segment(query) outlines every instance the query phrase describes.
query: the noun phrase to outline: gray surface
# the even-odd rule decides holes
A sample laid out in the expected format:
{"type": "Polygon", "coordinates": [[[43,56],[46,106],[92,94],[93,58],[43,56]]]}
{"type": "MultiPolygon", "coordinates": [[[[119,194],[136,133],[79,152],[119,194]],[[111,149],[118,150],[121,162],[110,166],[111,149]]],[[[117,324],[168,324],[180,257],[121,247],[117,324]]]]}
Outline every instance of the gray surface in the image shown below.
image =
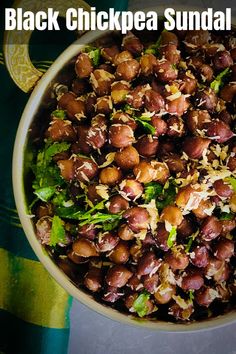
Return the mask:
{"type": "Polygon", "coordinates": [[[75,300],[72,307],[70,345],[68,354],[162,354],[236,354],[236,323],[226,327],[199,333],[173,334],[159,333],[148,330],[144,330],[131,326],[123,325],[97,314],[75,300]]]}
{"type": "MultiPolygon", "coordinates": [[[[76,301],[74,300],[71,312],[71,331],[69,349],[69,354],[149,354],[153,353],[158,354],[236,354],[236,324],[217,329],[199,333],[177,334],[172,334],[158,333],[121,324],[115,322],[95,313],[76,301]]],[[[216,10],[223,10],[227,7],[231,7],[234,17],[236,11],[235,0],[227,0],[223,1],[217,0],[184,0],[180,1],[166,0],[162,1],[146,0],[130,0],[130,8],[137,10],[160,4],[165,5],[165,7],[172,7],[176,4],[207,7],[212,7],[216,10]]]]}

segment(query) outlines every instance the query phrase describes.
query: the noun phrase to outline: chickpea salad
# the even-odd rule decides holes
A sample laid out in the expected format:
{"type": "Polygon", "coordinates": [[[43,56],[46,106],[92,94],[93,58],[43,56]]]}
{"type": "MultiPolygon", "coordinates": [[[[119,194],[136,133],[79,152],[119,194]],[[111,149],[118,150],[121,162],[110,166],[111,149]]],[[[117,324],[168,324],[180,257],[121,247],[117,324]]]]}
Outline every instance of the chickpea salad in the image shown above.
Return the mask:
{"type": "Polygon", "coordinates": [[[32,188],[35,197],[29,209],[33,215],[37,237],[53,259],[77,287],[90,294],[99,302],[132,316],[174,322],[197,321],[219,315],[232,310],[235,305],[236,283],[235,273],[236,181],[236,134],[235,117],[236,95],[236,39],[233,32],[183,31],[163,32],[117,34],[111,35],[99,45],[87,46],[75,61],[74,79],[63,93],[58,90],[54,111],[49,114],[41,145],[37,147],[32,170],[34,174],[32,188]]]}

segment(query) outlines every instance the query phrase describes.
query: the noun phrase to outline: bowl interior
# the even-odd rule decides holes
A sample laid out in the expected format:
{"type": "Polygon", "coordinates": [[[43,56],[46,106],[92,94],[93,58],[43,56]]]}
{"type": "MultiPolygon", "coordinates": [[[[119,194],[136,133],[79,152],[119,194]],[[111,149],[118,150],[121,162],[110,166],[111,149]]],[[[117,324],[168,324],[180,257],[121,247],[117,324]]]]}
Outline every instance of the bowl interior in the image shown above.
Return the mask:
{"type": "Polygon", "coordinates": [[[112,308],[96,302],[90,295],[77,288],[70,279],[66,276],[46,253],[36,238],[32,219],[28,214],[28,206],[32,199],[31,181],[32,177],[30,170],[30,166],[32,162],[33,152],[34,147],[37,146],[42,138],[42,133],[47,124],[50,113],[56,106],[57,102],[54,92],[54,88],[56,84],[68,85],[72,79],[73,68],[75,61],[75,56],[84,48],[85,44],[92,43],[98,44],[105,41],[109,40],[110,36],[119,36],[119,34],[109,31],[105,32],[95,31],[86,34],[65,50],[53,64],[34,90],[24,110],[19,126],[15,142],[13,161],[13,184],[16,203],[19,215],[24,231],[31,245],[39,259],[45,267],[55,279],[67,292],[87,306],[101,314],[118,321],[129,324],[160,331],[181,332],[190,331],[203,330],[228,324],[234,322],[236,318],[235,312],[233,311],[218,317],[198,322],[192,322],[188,324],[179,324],[156,321],[149,321],[135,318],[130,315],[123,314],[112,308]]]}

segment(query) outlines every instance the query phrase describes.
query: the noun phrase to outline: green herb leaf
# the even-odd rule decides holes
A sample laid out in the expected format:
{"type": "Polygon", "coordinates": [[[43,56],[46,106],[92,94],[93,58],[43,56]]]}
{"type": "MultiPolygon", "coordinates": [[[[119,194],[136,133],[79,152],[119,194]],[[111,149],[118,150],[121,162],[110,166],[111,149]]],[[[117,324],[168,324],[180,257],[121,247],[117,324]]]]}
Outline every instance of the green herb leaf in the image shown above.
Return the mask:
{"type": "Polygon", "coordinates": [[[52,227],[50,237],[50,246],[55,246],[59,243],[64,243],[66,242],[65,235],[64,223],[59,216],[55,215],[54,216],[52,222],[52,227]]]}
{"type": "Polygon", "coordinates": [[[149,300],[150,296],[150,294],[145,292],[146,293],[141,293],[135,301],[134,300],[133,307],[135,311],[138,315],[139,317],[143,317],[148,313],[149,307],[147,305],[147,301],[149,300]]]}
{"type": "Polygon", "coordinates": [[[220,89],[224,84],[224,82],[226,78],[230,73],[231,72],[230,68],[227,68],[224,70],[216,76],[215,80],[211,82],[210,87],[213,90],[217,93],[218,93],[220,89]]]}
{"type": "Polygon", "coordinates": [[[160,48],[161,44],[162,37],[162,33],[167,32],[166,28],[165,30],[164,28],[163,31],[162,30],[161,34],[157,40],[156,43],[151,45],[145,50],[145,54],[152,54],[157,55],[158,53],[158,49],[160,48]]]}
{"type": "Polygon", "coordinates": [[[70,144],[66,142],[60,142],[62,143],[56,142],[51,145],[45,150],[45,155],[46,163],[49,163],[52,159],[53,156],[59,153],[64,152],[68,150],[70,146],[70,144]]]}
{"type": "Polygon", "coordinates": [[[164,189],[162,185],[156,182],[150,182],[152,183],[147,183],[145,186],[144,192],[145,200],[146,203],[150,202],[152,199],[156,199],[156,205],[159,210],[161,210],[166,206],[170,204],[174,201],[176,195],[176,191],[175,186],[171,183],[170,183],[168,188],[164,189]]]}
{"type": "Polygon", "coordinates": [[[78,208],[79,207],[72,205],[74,206],[67,207],[61,206],[57,207],[55,211],[57,215],[61,217],[62,218],[74,220],[80,220],[81,215],[85,214],[84,213],[83,210],[78,208]]]}
{"type": "Polygon", "coordinates": [[[234,216],[232,213],[228,213],[224,212],[220,214],[222,215],[219,216],[219,220],[232,220],[234,216]]]}
{"type": "Polygon", "coordinates": [[[120,220],[121,219],[116,218],[118,219],[116,219],[111,222],[112,221],[104,223],[103,226],[103,230],[106,231],[111,231],[118,227],[120,220]]]}
{"type": "Polygon", "coordinates": [[[177,228],[173,226],[170,232],[169,233],[167,241],[167,245],[170,249],[171,248],[176,240],[177,233],[176,229],[177,228]]]}
{"type": "Polygon", "coordinates": [[[63,206],[63,204],[67,199],[68,201],[68,197],[67,192],[66,190],[63,190],[57,193],[56,194],[52,200],[53,205],[56,206],[63,206]]]}
{"type": "Polygon", "coordinates": [[[149,203],[152,199],[156,199],[157,197],[157,196],[161,195],[163,188],[164,187],[160,184],[155,182],[150,182],[145,185],[144,193],[145,199],[145,203],[149,203]]]}
{"type": "Polygon", "coordinates": [[[112,214],[99,212],[95,212],[95,211],[104,209],[104,201],[100,202],[102,203],[99,203],[92,208],[85,212],[81,209],[75,206],[67,207],[59,206],[61,207],[56,208],[56,214],[65,219],[77,220],[81,226],[91,223],[92,224],[97,224],[102,223],[100,224],[106,225],[105,223],[113,224],[114,223],[122,218],[121,214],[112,214]]]}
{"type": "Polygon", "coordinates": [[[88,224],[94,224],[105,223],[107,222],[112,223],[117,220],[119,220],[121,219],[121,215],[116,214],[100,213],[99,212],[93,215],[89,215],[86,219],[84,215],[80,217],[80,225],[82,226],[88,224]]]}
{"type": "Polygon", "coordinates": [[[33,188],[36,190],[46,187],[54,187],[62,184],[64,181],[61,176],[60,171],[57,165],[51,164],[52,159],[55,154],[69,150],[70,144],[65,142],[59,143],[57,142],[52,144],[51,141],[48,140],[45,145],[44,149],[40,151],[37,155],[36,164],[32,168],[35,175],[35,179],[33,183],[33,188]]]}
{"type": "Polygon", "coordinates": [[[194,300],[194,292],[195,291],[191,290],[189,292],[189,300],[192,301],[194,300]]]}
{"type": "Polygon", "coordinates": [[[163,191],[161,195],[159,196],[158,197],[156,201],[156,205],[159,210],[161,210],[165,207],[171,204],[172,204],[175,199],[176,194],[176,190],[174,185],[170,183],[169,187],[167,189],[163,189],[163,191]]]}
{"type": "Polygon", "coordinates": [[[52,197],[54,194],[56,190],[56,187],[54,186],[49,186],[51,187],[46,187],[40,188],[35,190],[34,193],[39,199],[45,202],[49,201],[52,197]]]}
{"type": "Polygon", "coordinates": [[[149,134],[154,135],[156,131],[154,127],[150,124],[143,120],[139,118],[136,118],[136,122],[137,120],[149,134]]]}
{"type": "Polygon", "coordinates": [[[185,248],[185,252],[188,253],[190,251],[192,244],[194,240],[194,238],[193,237],[189,237],[188,243],[187,244],[185,248]]]}
{"type": "Polygon", "coordinates": [[[151,54],[156,55],[156,51],[155,47],[150,46],[149,48],[148,46],[147,50],[146,48],[144,52],[146,54],[151,54]]]}
{"type": "Polygon", "coordinates": [[[89,56],[91,60],[92,58],[93,64],[95,67],[99,65],[100,59],[100,50],[101,49],[97,48],[96,49],[89,51],[89,56]]]}
{"type": "Polygon", "coordinates": [[[129,114],[132,115],[135,109],[130,105],[126,103],[123,108],[123,110],[124,112],[129,114]]]}
{"type": "Polygon", "coordinates": [[[236,192],[236,178],[232,177],[229,177],[228,179],[234,191],[236,192]]]}
{"type": "Polygon", "coordinates": [[[58,110],[54,110],[51,115],[54,117],[61,119],[65,119],[66,117],[66,111],[65,111],[61,109],[56,109],[58,110]]]}
{"type": "Polygon", "coordinates": [[[194,240],[195,240],[199,233],[199,229],[191,235],[188,239],[188,242],[186,246],[185,244],[185,251],[187,254],[190,250],[192,246],[194,240]]]}

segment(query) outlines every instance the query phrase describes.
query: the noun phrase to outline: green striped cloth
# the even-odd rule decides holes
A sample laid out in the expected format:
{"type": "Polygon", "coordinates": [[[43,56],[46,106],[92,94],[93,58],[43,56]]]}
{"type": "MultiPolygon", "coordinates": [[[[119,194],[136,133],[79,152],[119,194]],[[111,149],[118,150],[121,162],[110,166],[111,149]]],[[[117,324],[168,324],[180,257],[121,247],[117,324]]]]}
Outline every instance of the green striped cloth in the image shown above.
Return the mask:
{"type": "Polygon", "coordinates": [[[33,354],[40,353],[67,353],[69,331],[69,308],[71,299],[65,291],[55,282],[38,261],[29,245],[21,227],[14,205],[11,182],[11,159],[14,140],[19,118],[28,97],[19,90],[10,79],[3,61],[2,53],[0,56],[1,92],[0,96],[1,118],[0,139],[1,143],[0,154],[1,165],[0,170],[0,352],[7,353],[29,353],[33,354]]]}
{"type": "MultiPolygon", "coordinates": [[[[12,182],[11,169],[13,146],[17,127],[23,110],[29,96],[18,89],[10,78],[5,66],[2,51],[0,46],[0,161],[0,353],[25,354],[67,354],[69,334],[69,311],[72,299],[52,278],[39,262],[27,241],[21,226],[15,207],[12,189],[12,182]]],[[[74,39],[74,34],[65,31],[56,34],[42,33],[33,35],[34,44],[31,49],[31,57],[36,59],[34,65],[44,73],[52,62],[64,48],[68,46],[74,39]]],[[[118,10],[125,9],[127,5],[127,0],[106,1],[102,0],[97,2],[99,10],[108,8],[110,5],[118,10]]],[[[0,7],[0,41],[3,42],[4,7],[12,6],[12,1],[2,0],[0,7]]],[[[89,1],[90,5],[97,6],[95,1],[89,1]]]]}

